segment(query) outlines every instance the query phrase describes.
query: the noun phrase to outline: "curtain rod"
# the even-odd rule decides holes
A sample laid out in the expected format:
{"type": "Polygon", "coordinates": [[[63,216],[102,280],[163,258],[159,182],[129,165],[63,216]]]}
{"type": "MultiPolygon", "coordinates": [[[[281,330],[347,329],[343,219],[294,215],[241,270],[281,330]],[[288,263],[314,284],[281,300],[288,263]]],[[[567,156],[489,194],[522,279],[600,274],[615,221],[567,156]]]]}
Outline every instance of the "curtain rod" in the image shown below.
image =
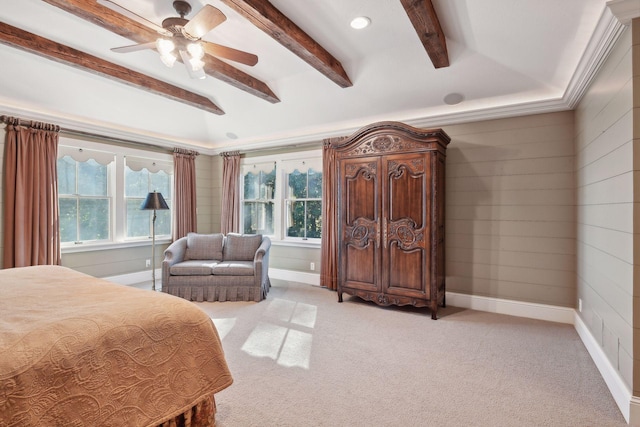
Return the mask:
{"type": "Polygon", "coordinates": [[[96,134],[89,132],[74,130],[73,129],[61,128],[60,133],[67,136],[73,136],[96,139],[100,142],[107,142],[114,145],[126,146],[133,148],[141,148],[141,146],[149,151],[173,154],[173,149],[152,144],[135,141],[117,137],[113,137],[96,134]]]}
{"type": "MultiPolygon", "coordinates": [[[[175,149],[152,144],[130,140],[122,138],[106,136],[89,132],[65,128],[55,125],[51,125],[57,127],[62,135],[88,138],[117,145],[125,146],[135,148],[140,148],[141,146],[150,151],[172,154],[175,149]]],[[[42,122],[31,120],[27,120],[9,116],[3,115],[0,118],[1,123],[30,127],[37,123],[41,123],[42,122]]]]}

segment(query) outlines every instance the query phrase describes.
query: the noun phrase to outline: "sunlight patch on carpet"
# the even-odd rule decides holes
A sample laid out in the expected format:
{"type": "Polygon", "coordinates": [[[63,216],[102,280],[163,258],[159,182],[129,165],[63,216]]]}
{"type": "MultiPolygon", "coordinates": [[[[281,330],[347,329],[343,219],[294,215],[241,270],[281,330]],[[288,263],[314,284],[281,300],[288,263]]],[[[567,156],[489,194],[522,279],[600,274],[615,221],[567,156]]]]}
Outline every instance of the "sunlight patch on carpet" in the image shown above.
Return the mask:
{"type": "Polygon", "coordinates": [[[299,367],[309,370],[313,336],[309,333],[268,323],[260,322],[251,333],[243,345],[242,350],[251,356],[260,357],[266,357],[276,361],[278,365],[286,367],[299,367]]]}
{"type": "Polygon", "coordinates": [[[232,330],[236,322],[236,318],[225,318],[217,319],[211,318],[218,332],[221,341],[226,335],[232,330]]]}

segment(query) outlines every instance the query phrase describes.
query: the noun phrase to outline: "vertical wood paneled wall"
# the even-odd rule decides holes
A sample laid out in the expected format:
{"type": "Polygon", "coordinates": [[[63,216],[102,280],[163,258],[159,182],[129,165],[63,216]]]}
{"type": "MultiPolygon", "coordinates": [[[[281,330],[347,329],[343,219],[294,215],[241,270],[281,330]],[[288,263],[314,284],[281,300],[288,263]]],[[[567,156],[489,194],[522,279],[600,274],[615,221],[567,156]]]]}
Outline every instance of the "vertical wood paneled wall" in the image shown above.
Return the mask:
{"type": "Polygon", "coordinates": [[[573,131],[573,112],[568,111],[449,126],[444,128],[452,140],[447,150],[446,197],[446,258],[447,290],[467,294],[569,307],[575,305],[575,209],[573,131]]]}
{"type": "Polygon", "coordinates": [[[613,366],[617,368],[624,381],[631,387],[633,383],[633,319],[634,243],[637,239],[634,235],[634,156],[638,156],[633,150],[633,87],[631,31],[627,31],[620,39],[581,101],[575,113],[576,132],[577,242],[577,288],[582,310],[579,315],[601,346],[613,366]]]}
{"type": "Polygon", "coordinates": [[[216,233],[220,231],[220,214],[222,170],[222,158],[218,156],[199,155],[196,159],[196,194],[197,216],[197,232],[205,234],[216,233]]]}

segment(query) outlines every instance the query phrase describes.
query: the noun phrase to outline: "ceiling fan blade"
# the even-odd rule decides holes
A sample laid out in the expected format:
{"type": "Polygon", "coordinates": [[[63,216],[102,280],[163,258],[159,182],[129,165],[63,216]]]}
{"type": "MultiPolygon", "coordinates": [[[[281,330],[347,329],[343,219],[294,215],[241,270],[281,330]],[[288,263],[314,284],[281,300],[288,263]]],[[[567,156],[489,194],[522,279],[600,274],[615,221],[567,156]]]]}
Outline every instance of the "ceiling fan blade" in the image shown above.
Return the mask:
{"type": "Polygon", "coordinates": [[[218,9],[208,4],[206,4],[184,27],[184,31],[193,37],[198,39],[202,37],[214,28],[226,20],[226,16],[218,9]]]}
{"type": "Polygon", "coordinates": [[[114,52],[121,53],[126,53],[138,51],[146,49],[155,49],[156,45],[156,42],[147,42],[149,43],[144,43],[140,44],[125,46],[110,49],[114,52]]]}
{"type": "Polygon", "coordinates": [[[227,59],[250,66],[256,65],[258,61],[258,57],[253,54],[221,45],[205,41],[201,41],[204,49],[207,54],[218,57],[227,59]]]}
{"type": "Polygon", "coordinates": [[[181,59],[187,70],[189,75],[193,79],[204,79],[206,76],[203,68],[201,68],[194,70],[190,62],[191,58],[187,52],[181,49],[179,52],[181,59]]]}
{"type": "Polygon", "coordinates": [[[97,3],[133,20],[154,30],[161,34],[167,36],[171,36],[171,33],[162,27],[131,11],[121,6],[115,2],[111,0],[97,0],[97,3]]]}

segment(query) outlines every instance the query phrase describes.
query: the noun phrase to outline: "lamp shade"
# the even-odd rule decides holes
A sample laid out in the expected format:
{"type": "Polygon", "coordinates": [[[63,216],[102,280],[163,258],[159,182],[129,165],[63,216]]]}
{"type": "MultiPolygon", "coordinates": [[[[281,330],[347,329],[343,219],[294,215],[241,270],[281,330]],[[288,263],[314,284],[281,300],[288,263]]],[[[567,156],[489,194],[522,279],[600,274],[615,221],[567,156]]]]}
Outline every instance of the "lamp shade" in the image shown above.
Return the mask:
{"type": "Polygon", "coordinates": [[[166,202],[161,193],[159,193],[154,191],[149,193],[144,201],[140,207],[141,210],[165,210],[169,208],[166,202]]]}

